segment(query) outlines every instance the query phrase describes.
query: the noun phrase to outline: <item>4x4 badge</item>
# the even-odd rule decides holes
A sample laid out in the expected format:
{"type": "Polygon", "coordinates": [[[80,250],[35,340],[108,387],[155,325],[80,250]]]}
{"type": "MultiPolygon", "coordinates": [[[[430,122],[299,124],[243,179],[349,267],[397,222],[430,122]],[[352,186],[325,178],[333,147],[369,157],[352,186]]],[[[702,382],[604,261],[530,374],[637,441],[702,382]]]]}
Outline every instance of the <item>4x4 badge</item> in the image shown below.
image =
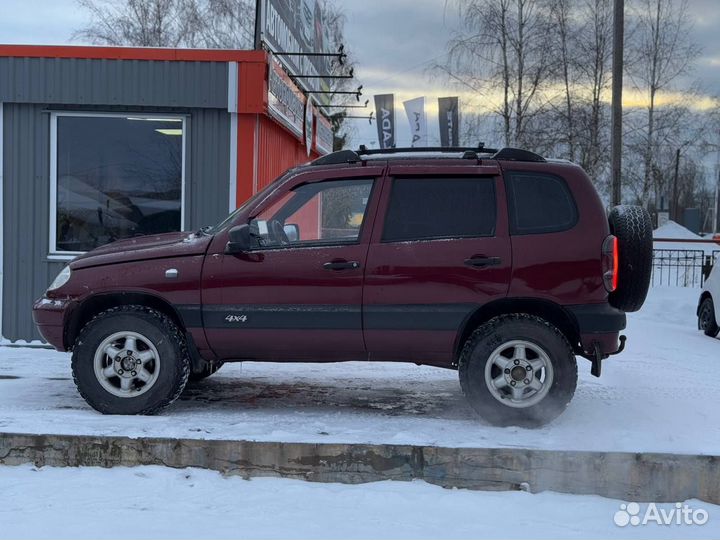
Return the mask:
{"type": "Polygon", "coordinates": [[[235,323],[240,322],[245,323],[247,320],[247,315],[242,314],[244,315],[227,315],[225,318],[226,321],[230,323],[235,323]]]}

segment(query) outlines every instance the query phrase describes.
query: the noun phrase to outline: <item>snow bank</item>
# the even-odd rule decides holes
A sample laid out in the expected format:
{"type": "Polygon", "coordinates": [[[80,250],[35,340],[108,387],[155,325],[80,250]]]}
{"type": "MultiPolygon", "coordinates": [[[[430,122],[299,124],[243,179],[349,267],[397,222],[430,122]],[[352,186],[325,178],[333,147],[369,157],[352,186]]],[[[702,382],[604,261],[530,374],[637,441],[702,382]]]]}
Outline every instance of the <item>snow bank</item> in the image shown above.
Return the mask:
{"type": "MultiPolygon", "coordinates": [[[[653,231],[653,238],[659,238],[683,240],[703,240],[704,238],[673,221],[670,221],[653,231]]],[[[713,250],[720,250],[720,245],[714,243],[710,244],[689,242],[654,242],[654,249],[677,250],[699,250],[703,251],[708,255],[712,254],[713,250]]]]}

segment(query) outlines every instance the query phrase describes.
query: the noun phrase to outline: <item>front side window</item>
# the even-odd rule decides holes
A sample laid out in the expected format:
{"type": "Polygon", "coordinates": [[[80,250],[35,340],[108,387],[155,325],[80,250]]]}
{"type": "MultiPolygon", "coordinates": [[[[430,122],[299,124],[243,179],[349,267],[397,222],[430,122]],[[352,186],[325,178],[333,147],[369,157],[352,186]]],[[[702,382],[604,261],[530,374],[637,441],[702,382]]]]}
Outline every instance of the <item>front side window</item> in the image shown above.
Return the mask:
{"type": "Polygon", "coordinates": [[[55,131],[55,172],[53,176],[54,206],[51,210],[54,229],[51,233],[50,253],[72,253],[83,252],[122,238],[182,230],[182,186],[184,122],[181,117],[109,116],[58,115],[53,116],[55,131]]]}
{"type": "Polygon", "coordinates": [[[262,247],[274,247],[354,243],[358,241],[373,184],[372,179],[353,179],[321,182],[301,185],[289,192],[274,204],[262,211],[251,223],[251,227],[260,240],[262,247]]]}
{"type": "Polygon", "coordinates": [[[434,178],[398,178],[394,179],[382,237],[382,242],[390,242],[488,236],[494,235],[496,219],[496,204],[493,178],[462,177],[458,178],[434,178]]]}

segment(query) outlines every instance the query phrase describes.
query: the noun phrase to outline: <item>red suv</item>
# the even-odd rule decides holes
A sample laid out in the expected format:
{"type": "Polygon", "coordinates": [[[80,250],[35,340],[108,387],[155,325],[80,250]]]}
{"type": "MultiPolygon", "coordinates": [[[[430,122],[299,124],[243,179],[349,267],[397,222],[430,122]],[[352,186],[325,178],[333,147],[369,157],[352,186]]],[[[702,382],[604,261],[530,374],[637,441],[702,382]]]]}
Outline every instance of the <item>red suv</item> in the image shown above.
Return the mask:
{"type": "Polygon", "coordinates": [[[624,348],[625,312],[640,309],[648,289],[653,235],[648,214],[639,207],[617,207],[607,214],[587,175],[577,165],[547,159],[519,149],[490,150],[481,146],[474,148],[339,151],[287,172],[217,225],[202,230],[126,239],[94,250],[70,262],[34,306],[34,320],[45,339],[60,351],[72,351],[72,371],[80,394],[99,412],[115,414],[152,414],[169,405],[180,395],[188,379],[207,377],[228,361],[403,361],[455,369],[471,406],[491,424],[536,426],[552,420],[566,408],[577,386],[576,355],[590,359],[593,374],[599,375],[602,360],[624,348]]]}

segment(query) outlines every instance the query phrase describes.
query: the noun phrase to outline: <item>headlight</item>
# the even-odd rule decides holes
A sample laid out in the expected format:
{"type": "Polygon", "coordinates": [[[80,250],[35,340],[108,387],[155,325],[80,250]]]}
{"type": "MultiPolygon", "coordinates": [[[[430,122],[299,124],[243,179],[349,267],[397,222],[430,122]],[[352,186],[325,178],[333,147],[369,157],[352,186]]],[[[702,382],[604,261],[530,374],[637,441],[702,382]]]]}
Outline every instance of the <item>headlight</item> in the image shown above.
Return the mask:
{"type": "Polygon", "coordinates": [[[71,275],[71,271],[69,266],[66,266],[57,276],[48,288],[47,290],[50,291],[55,290],[61,287],[66,284],[69,280],[71,275]]]}

